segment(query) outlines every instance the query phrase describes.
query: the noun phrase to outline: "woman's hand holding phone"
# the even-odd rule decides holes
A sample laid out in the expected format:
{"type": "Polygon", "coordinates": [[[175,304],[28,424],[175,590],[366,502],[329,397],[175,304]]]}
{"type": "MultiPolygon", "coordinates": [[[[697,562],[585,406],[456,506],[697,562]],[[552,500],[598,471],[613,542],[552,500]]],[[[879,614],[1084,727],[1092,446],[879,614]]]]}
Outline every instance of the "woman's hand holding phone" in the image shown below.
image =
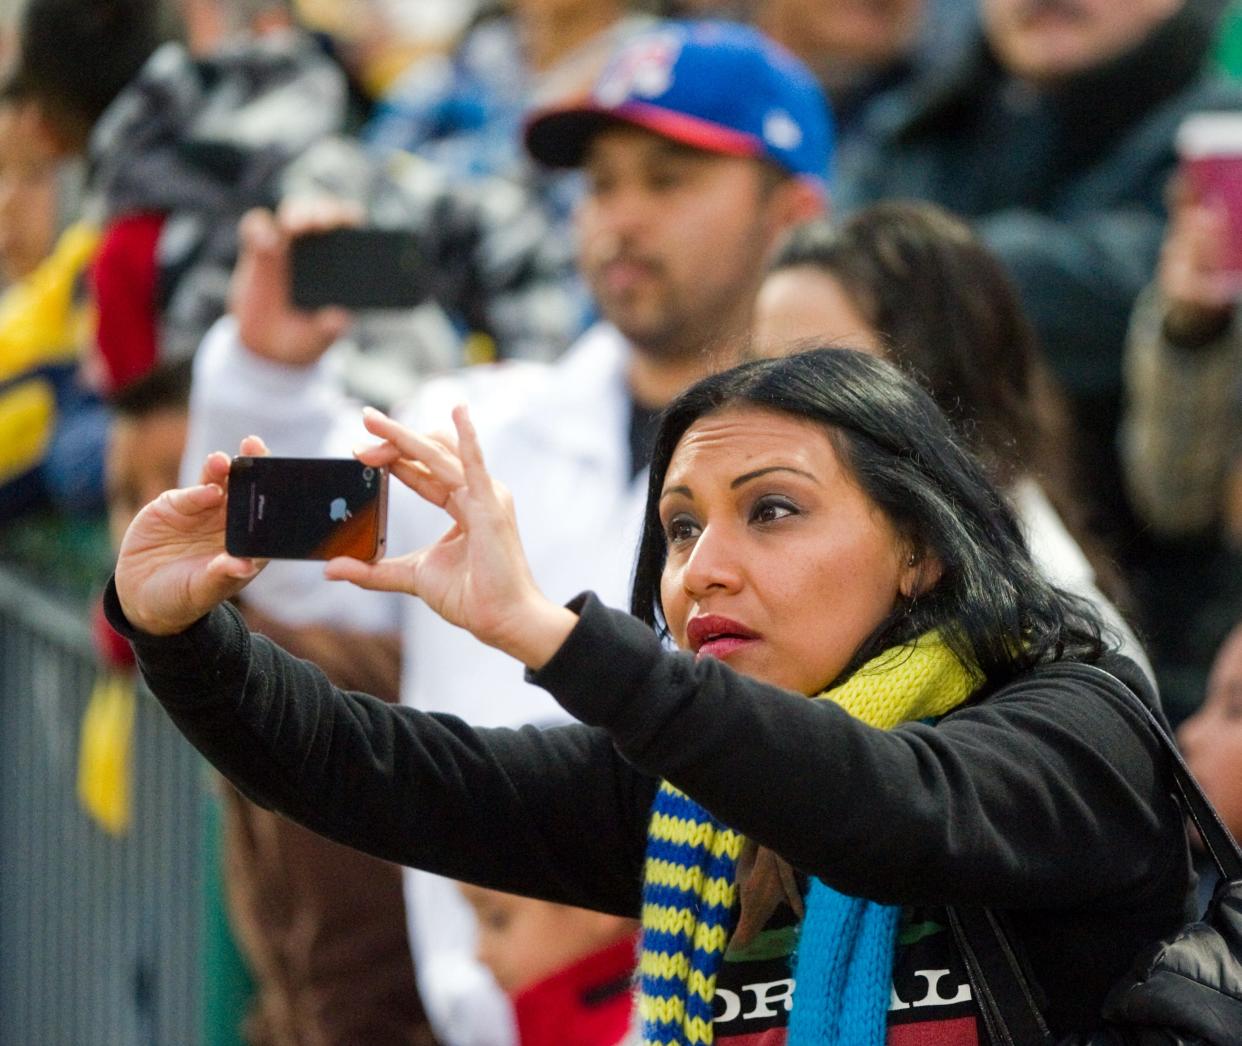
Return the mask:
{"type": "Polygon", "coordinates": [[[511,495],[486,470],[478,439],[465,407],[459,406],[452,412],[458,442],[416,434],[373,408],[365,410],[365,428],[384,442],[354,452],[361,461],[375,467],[388,467],[391,475],[431,503],[445,509],[453,523],[438,541],[405,555],[370,564],[343,557],[329,561],[325,575],[371,589],[415,594],[447,621],[470,631],[477,639],[510,654],[531,668],[541,668],[563,643],[577,620],[573,612],[549,600],[538,588],[530,572],[518,533],[511,495]]]}
{"type": "MultiPolygon", "coordinates": [[[[263,561],[229,555],[225,550],[225,511],[230,460],[225,453],[215,452],[206,459],[200,485],[167,491],[140,511],[122,541],[115,571],[115,583],[120,604],[131,624],[156,636],[174,634],[185,630],[219,603],[236,595],[262,569],[263,561]]],[[[249,437],[242,442],[241,453],[253,456],[266,455],[267,449],[259,438],[249,437]]]]}

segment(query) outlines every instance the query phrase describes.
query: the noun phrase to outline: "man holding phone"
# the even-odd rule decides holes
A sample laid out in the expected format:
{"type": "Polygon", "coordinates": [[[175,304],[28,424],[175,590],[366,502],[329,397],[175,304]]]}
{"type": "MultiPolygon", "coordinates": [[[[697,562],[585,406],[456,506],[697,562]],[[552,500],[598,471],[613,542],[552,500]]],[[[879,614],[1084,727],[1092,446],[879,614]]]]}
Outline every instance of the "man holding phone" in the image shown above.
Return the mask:
{"type": "MultiPolygon", "coordinates": [[[[625,600],[643,507],[646,466],[655,415],[676,393],[707,373],[738,361],[748,340],[752,303],[769,257],[789,229],[823,211],[830,150],[829,115],[821,91],[805,67],[750,28],[722,23],[663,24],[625,44],[611,61],[587,100],[535,114],[527,127],[526,146],[544,164],[583,168],[587,189],[578,216],[580,267],[603,317],[557,364],[510,363],[471,370],[428,384],[400,418],[416,428],[435,428],[457,401],[470,402],[489,461],[514,492],[534,574],[548,592],[567,598],[589,585],[606,599],[625,600]]],[[[341,310],[299,311],[290,305],[287,266],[291,235],[332,227],[341,213],[323,203],[285,207],[281,220],[253,212],[243,224],[243,254],[235,276],[232,315],[210,334],[197,355],[185,476],[195,477],[205,454],[257,431],[277,454],[345,453],[362,433],[359,410],[339,394],[327,350],[349,321],[341,310]]],[[[417,602],[323,583],[317,564],[273,564],[247,592],[267,614],[295,620],[402,627],[403,702],[491,726],[552,723],[561,717],[547,697],[524,683],[519,666],[444,624],[417,602]]],[[[412,940],[424,1001],[445,1046],[512,1042],[508,1005],[472,955],[470,919],[451,883],[407,872],[412,940]]],[[[437,537],[443,521],[394,489],[388,550],[395,556],[437,537]]]]}

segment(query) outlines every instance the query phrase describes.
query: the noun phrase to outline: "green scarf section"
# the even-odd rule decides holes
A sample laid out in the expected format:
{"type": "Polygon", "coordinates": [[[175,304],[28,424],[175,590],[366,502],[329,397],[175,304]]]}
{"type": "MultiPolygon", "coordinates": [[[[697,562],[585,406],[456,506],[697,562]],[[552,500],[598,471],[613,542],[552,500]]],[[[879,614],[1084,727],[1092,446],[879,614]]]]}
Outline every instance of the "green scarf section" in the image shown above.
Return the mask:
{"type": "MultiPolygon", "coordinates": [[[[736,869],[744,838],[714,819],[706,810],[669,784],[662,781],[652,808],[644,873],[643,940],[639,967],[640,977],[639,1014],[642,1024],[644,1046],[678,1046],[713,1043],[712,1008],[717,974],[734,921],[737,898],[736,869]]],[[[835,702],[860,721],[879,729],[890,729],[904,722],[942,716],[965,701],[983,681],[978,671],[962,663],[934,630],[905,645],[888,649],[859,668],[846,681],[814,698],[835,702]]]]}

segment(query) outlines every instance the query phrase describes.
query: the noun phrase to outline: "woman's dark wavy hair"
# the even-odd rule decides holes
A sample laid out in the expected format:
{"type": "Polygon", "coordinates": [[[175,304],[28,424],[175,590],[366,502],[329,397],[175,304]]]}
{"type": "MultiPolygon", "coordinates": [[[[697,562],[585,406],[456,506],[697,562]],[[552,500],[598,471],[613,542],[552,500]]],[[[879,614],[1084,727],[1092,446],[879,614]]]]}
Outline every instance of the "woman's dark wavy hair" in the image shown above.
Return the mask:
{"type": "Polygon", "coordinates": [[[1013,283],[999,261],[965,223],[936,205],[912,201],[890,201],[869,206],[838,226],[818,220],[797,228],[771,266],[773,271],[804,266],[832,275],[884,344],[888,358],[917,376],[963,433],[969,446],[1002,486],[1024,472],[1045,472],[1045,419],[1040,414],[1054,394],[1040,360],[1035,334],[1026,317],[1013,283]]]}
{"type": "Polygon", "coordinates": [[[843,677],[882,651],[938,627],[956,654],[978,666],[989,684],[997,684],[1038,663],[1065,658],[1095,660],[1103,652],[1102,625],[1091,604],[1052,586],[1034,565],[1014,516],[977,461],[958,442],[953,428],[927,392],[888,363],[860,351],[822,348],[787,357],[752,361],[700,381],[677,398],[663,414],[654,449],[647,502],[632,595],[632,613],[661,632],[666,631],[660,611],[660,581],[666,559],[666,540],[659,516],[659,499],[674,450],[689,427],[700,418],[732,407],[757,408],[820,424],[852,477],[918,556],[936,556],[944,567],[940,580],[910,603],[896,608],[855,653],[843,677]]]}
{"type": "Polygon", "coordinates": [[[1127,604],[1130,596],[1113,560],[1089,528],[1080,486],[1071,464],[1075,437],[1064,397],[1042,355],[1012,279],[999,260],[964,221],[932,203],[898,200],[870,205],[837,226],[817,220],[794,230],[770,270],[805,267],[831,276],[883,342],[887,358],[920,381],[951,420],[967,446],[1002,490],[1026,476],[1035,478],[1091,564],[1100,588],[1116,603],[1127,604]]]}

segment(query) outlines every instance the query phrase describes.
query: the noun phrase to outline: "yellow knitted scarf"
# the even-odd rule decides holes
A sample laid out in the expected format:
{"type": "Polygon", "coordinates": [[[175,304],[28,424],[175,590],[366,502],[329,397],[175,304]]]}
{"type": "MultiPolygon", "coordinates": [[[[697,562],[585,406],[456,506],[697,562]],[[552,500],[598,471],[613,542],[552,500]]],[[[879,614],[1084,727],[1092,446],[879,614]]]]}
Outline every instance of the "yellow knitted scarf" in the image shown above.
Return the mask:
{"type": "MultiPolygon", "coordinates": [[[[705,809],[666,782],[662,782],[652,809],[644,874],[643,941],[639,967],[640,981],[639,1010],[645,1046],[678,1046],[713,1043],[712,1006],[717,972],[729,938],[737,898],[736,867],[744,837],[716,821],[705,809]]],[[[882,730],[910,721],[941,716],[966,700],[982,680],[977,671],[963,664],[934,630],[907,644],[887,650],[857,669],[846,682],[814,698],[832,701],[863,722],[882,730]]]]}

